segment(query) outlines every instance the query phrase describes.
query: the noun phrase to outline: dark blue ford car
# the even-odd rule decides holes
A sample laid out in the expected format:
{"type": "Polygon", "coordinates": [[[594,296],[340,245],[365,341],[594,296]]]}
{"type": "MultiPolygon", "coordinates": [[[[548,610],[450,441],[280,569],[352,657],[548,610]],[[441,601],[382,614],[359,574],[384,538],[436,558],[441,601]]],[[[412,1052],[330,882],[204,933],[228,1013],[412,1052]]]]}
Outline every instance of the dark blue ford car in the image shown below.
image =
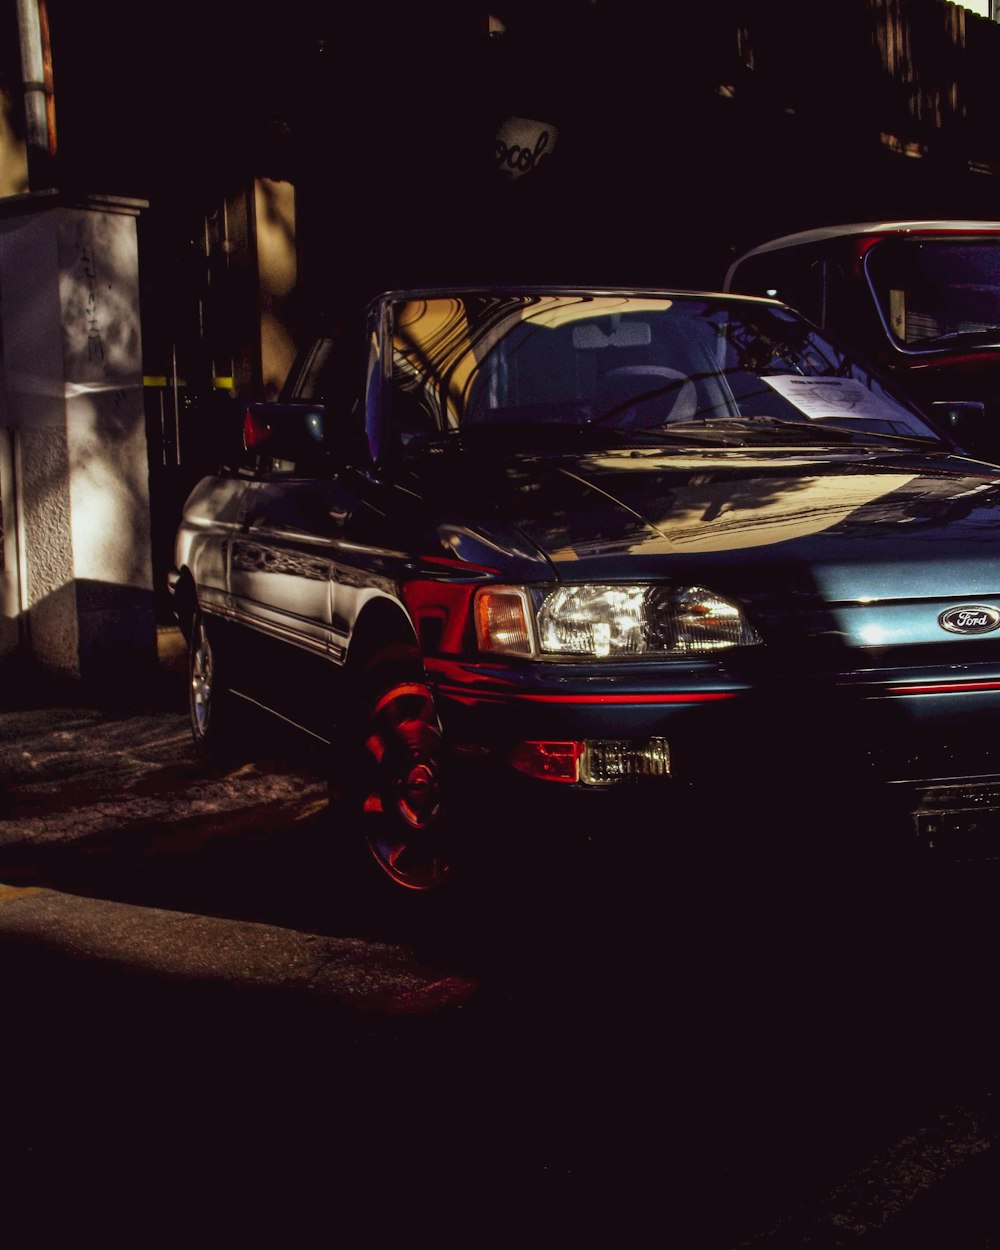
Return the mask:
{"type": "Polygon", "coordinates": [[[375,299],[362,334],[317,339],[294,369],[281,403],[249,405],[231,464],[199,483],[186,503],[171,582],[176,612],[190,643],[190,709],[196,744],[228,747],[252,704],[302,728],[328,753],[345,827],[360,831],[379,865],[398,886],[425,891],[452,879],[481,836],[543,839],[562,811],[568,826],[586,809],[627,843],[640,821],[659,843],[750,841],[777,832],[809,844],[820,824],[793,825],[796,800],[809,799],[833,841],[864,835],[873,854],[905,843],[957,847],[1000,812],[1000,468],[972,460],[893,386],[787,307],[771,300],[680,291],[552,289],[406,290],[375,299]]]}

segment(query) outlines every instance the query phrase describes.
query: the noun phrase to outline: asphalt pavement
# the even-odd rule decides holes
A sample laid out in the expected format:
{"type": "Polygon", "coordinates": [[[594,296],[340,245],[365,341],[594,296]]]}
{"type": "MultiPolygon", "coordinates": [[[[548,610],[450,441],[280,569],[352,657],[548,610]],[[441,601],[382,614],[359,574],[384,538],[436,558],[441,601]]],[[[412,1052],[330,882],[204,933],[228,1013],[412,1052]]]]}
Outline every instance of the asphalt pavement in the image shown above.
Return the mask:
{"type": "Polygon", "coordinates": [[[654,860],[601,860],[517,894],[479,895],[426,910],[388,911],[357,872],[309,755],[276,740],[244,763],[212,767],[194,754],[187,729],[180,636],[164,629],[156,679],[144,690],[91,692],[14,682],[0,692],[0,973],[4,990],[0,1045],[0,1183],[32,1231],[11,1244],[55,1245],[51,1196],[71,1189],[105,1234],[138,1204],[145,1214],[132,1243],[154,1240],[148,1223],[202,1205],[201,1239],[236,1245],[262,1232],[265,1206],[280,1218],[267,1243],[294,1247],[332,1240],[359,1219],[366,1244],[387,1244],[389,1220],[462,1244],[660,1244],[693,1250],[860,1246],[867,1250],[986,1250],[999,1244],[994,1096],[998,1048],[992,989],[998,933],[992,874],[976,866],[906,882],[883,879],[830,889],[804,876],[754,880],[653,870],[654,860]]]}

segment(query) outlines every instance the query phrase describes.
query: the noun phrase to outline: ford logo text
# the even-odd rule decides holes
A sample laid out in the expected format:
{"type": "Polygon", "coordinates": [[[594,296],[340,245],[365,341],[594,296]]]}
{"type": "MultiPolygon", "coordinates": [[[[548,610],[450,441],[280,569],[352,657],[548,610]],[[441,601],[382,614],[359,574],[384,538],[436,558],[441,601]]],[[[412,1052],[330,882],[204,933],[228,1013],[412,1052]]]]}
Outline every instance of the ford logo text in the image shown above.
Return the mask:
{"type": "Polygon", "coordinates": [[[941,614],[938,619],[942,628],[952,633],[965,634],[980,634],[994,631],[1000,628],[1000,611],[992,607],[977,605],[967,605],[953,608],[941,614]]]}

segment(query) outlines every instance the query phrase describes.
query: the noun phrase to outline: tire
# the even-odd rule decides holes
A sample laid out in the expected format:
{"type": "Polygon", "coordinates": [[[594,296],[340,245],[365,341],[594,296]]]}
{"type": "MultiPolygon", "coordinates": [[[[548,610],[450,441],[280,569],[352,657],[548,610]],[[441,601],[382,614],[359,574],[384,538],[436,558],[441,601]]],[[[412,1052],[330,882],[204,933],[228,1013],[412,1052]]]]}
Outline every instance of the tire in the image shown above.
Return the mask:
{"type": "Polygon", "coordinates": [[[234,712],[234,698],[225,681],[225,667],[212,643],[205,617],[196,609],[192,621],[188,647],[188,704],[192,736],[197,750],[203,754],[215,757],[226,757],[237,751],[236,720],[234,712]]]}
{"type": "Polygon", "coordinates": [[[399,889],[423,894],[438,893],[455,878],[453,827],[449,805],[445,746],[432,692],[416,661],[404,666],[387,654],[367,665],[359,694],[360,727],[346,791],[369,853],[385,878],[399,889]]]}

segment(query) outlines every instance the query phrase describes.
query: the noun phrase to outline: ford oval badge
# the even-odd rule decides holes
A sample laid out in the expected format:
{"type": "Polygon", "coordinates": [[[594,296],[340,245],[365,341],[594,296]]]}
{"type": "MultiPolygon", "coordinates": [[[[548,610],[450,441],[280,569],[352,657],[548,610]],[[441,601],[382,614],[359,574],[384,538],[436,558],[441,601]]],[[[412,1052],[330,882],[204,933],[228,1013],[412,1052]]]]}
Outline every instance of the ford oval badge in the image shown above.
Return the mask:
{"type": "Polygon", "coordinates": [[[949,609],[939,616],[938,621],[942,628],[953,633],[971,635],[991,632],[1000,628],[1000,610],[992,607],[977,605],[964,605],[949,609]]]}

